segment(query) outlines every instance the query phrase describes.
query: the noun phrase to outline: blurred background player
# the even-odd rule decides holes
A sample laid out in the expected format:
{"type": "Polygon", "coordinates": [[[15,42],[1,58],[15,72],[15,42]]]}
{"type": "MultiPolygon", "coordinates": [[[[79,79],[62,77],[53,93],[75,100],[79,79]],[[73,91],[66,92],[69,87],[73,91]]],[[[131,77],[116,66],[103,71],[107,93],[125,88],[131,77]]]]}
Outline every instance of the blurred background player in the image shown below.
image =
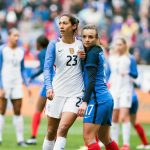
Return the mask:
{"type": "Polygon", "coordinates": [[[136,92],[134,88],[133,92],[132,101],[132,105],[130,109],[130,120],[132,125],[135,129],[138,134],[140,139],[142,143],[142,144],[137,146],[137,149],[150,149],[150,143],[149,145],[148,140],[147,138],[144,130],[142,126],[138,121],[137,123],[137,113],[139,104],[138,99],[137,93],[136,92]]]}
{"type": "MultiPolygon", "coordinates": [[[[42,113],[46,103],[46,89],[44,85],[45,84],[43,84],[40,94],[38,98],[35,110],[35,112],[32,119],[31,138],[26,141],[26,143],[30,145],[32,144],[36,144],[37,142],[36,136],[37,136],[39,124],[40,124],[41,116],[42,113]]],[[[46,51],[47,46],[49,42],[47,38],[43,35],[42,35],[38,37],[36,41],[36,45],[38,52],[39,50],[38,59],[40,63],[40,65],[37,69],[33,70],[33,72],[30,78],[30,82],[31,81],[38,76],[43,73],[44,64],[46,51]]]]}
{"type": "Polygon", "coordinates": [[[108,61],[110,68],[110,79],[109,77],[110,89],[111,93],[114,99],[114,106],[112,122],[111,133],[112,139],[114,139],[118,144],[119,132],[119,116],[122,123],[122,127],[123,143],[121,150],[129,150],[130,148],[130,118],[129,111],[131,107],[132,102],[133,78],[136,78],[138,74],[137,72],[137,68],[136,63],[133,56],[129,55],[127,41],[122,37],[118,37],[115,41],[115,52],[112,56],[111,54],[108,61]]]}
{"type": "Polygon", "coordinates": [[[86,54],[86,58],[84,62],[84,75],[85,91],[82,104],[79,108],[78,113],[79,116],[84,116],[83,123],[83,133],[85,145],[87,145],[88,149],[89,150],[99,150],[101,149],[95,137],[98,134],[99,138],[105,145],[106,150],[119,150],[118,146],[110,137],[110,128],[112,117],[113,107],[113,103],[114,105],[113,99],[107,87],[106,82],[104,70],[104,56],[102,48],[99,46],[98,39],[98,31],[95,25],[88,25],[83,28],[82,33],[82,41],[85,48],[86,54]]]}
{"type": "Polygon", "coordinates": [[[8,42],[4,45],[1,46],[0,51],[0,143],[2,143],[2,134],[4,123],[4,117],[6,110],[8,100],[12,100],[11,101],[13,108],[14,114],[13,119],[13,123],[15,128],[17,140],[19,146],[27,146],[24,141],[23,131],[24,127],[23,118],[21,114],[22,100],[23,96],[22,81],[22,79],[27,87],[28,84],[26,78],[25,70],[24,65],[24,51],[22,47],[18,46],[19,32],[16,28],[13,28],[9,30],[8,35],[8,42]]]}
{"type": "Polygon", "coordinates": [[[67,134],[69,129],[77,118],[77,112],[79,107],[82,100],[84,84],[83,82],[81,66],[80,58],[78,56],[78,51],[82,49],[83,50],[82,42],[75,37],[78,28],[79,20],[75,17],[69,14],[65,14],[60,17],[59,22],[59,29],[61,34],[61,38],[56,41],[51,41],[48,46],[45,59],[44,70],[44,80],[46,87],[47,92],[46,93],[48,100],[47,100],[45,113],[46,113],[48,121],[48,126],[46,136],[43,143],[43,150],[58,150],[65,149],[66,141],[67,134]],[[54,78],[52,78],[53,68],[55,64],[56,70],[54,78]]]}

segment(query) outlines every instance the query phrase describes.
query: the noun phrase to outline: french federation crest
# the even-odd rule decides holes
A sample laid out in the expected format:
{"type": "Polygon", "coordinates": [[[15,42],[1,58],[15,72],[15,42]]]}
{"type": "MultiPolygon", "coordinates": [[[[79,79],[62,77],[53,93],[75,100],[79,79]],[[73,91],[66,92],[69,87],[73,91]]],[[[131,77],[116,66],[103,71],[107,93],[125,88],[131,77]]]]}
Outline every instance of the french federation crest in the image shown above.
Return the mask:
{"type": "Polygon", "coordinates": [[[74,54],[74,48],[69,48],[70,54],[74,54]]]}

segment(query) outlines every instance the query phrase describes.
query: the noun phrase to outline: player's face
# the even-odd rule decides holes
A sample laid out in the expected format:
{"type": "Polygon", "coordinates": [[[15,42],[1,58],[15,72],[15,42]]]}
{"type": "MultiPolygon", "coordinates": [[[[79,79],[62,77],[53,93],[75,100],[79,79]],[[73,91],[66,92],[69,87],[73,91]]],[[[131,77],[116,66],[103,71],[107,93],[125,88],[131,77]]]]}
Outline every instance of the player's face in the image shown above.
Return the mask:
{"type": "Polygon", "coordinates": [[[126,43],[125,45],[121,39],[118,39],[116,42],[116,51],[120,53],[124,53],[125,52],[127,47],[126,48],[126,43]]]}
{"type": "Polygon", "coordinates": [[[87,49],[94,45],[96,45],[97,41],[96,32],[94,29],[84,29],[82,32],[82,41],[85,48],[87,49]]]}
{"type": "Polygon", "coordinates": [[[17,31],[13,31],[9,36],[9,40],[12,45],[16,46],[18,42],[19,36],[19,32],[17,31]]]}
{"type": "Polygon", "coordinates": [[[65,16],[62,16],[59,21],[59,29],[62,37],[68,35],[72,34],[72,36],[74,32],[72,31],[74,30],[76,26],[71,24],[70,19],[69,21],[69,17],[65,16]]]}

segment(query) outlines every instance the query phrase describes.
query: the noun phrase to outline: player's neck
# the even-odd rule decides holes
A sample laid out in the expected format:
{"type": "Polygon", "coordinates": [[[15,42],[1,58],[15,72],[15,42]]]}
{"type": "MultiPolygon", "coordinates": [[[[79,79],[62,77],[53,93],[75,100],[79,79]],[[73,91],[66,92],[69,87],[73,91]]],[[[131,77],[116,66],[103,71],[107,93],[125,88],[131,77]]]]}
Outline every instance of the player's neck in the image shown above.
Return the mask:
{"type": "Polygon", "coordinates": [[[62,37],[62,41],[67,44],[71,44],[75,42],[75,38],[70,36],[66,36],[68,37],[62,37]]]}
{"type": "Polygon", "coordinates": [[[9,41],[8,43],[8,47],[12,48],[10,49],[14,49],[18,46],[17,45],[11,44],[9,41]]]}
{"type": "Polygon", "coordinates": [[[126,54],[123,52],[119,52],[118,55],[121,56],[126,54]]]}

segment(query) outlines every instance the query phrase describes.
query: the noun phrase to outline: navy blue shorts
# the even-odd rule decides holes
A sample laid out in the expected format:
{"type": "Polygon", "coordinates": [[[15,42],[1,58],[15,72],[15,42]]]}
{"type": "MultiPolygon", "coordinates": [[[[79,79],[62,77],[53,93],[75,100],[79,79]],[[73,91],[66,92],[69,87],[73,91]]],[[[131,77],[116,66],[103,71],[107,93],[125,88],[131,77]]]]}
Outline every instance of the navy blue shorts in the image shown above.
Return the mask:
{"type": "Polygon", "coordinates": [[[40,92],[40,96],[45,97],[46,97],[46,87],[47,86],[43,85],[40,92]]]}
{"type": "Polygon", "coordinates": [[[112,120],[112,116],[113,108],[114,103],[112,98],[109,98],[109,99],[102,101],[99,102],[95,100],[91,100],[89,103],[84,116],[83,122],[86,123],[90,123],[102,125],[111,125],[112,120]]]}
{"type": "Polygon", "coordinates": [[[131,114],[136,114],[137,113],[139,104],[137,95],[135,93],[132,97],[132,104],[130,110],[130,114],[133,115],[131,114]]]}

